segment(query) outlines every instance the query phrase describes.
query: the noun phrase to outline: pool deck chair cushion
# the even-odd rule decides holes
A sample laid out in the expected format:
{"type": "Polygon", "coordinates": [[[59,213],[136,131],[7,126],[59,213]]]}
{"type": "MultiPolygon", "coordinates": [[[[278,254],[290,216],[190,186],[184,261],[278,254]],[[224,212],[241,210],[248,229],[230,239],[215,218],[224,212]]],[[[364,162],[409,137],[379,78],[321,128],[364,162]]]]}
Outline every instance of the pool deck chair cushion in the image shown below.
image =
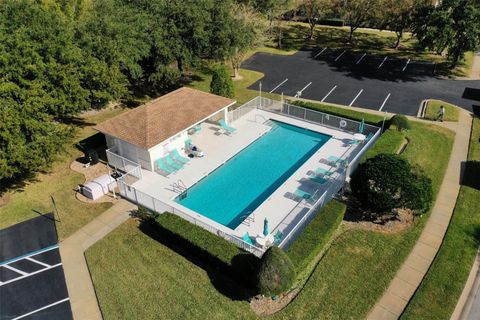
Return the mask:
{"type": "Polygon", "coordinates": [[[236,129],[232,127],[227,124],[226,123],[224,119],[221,119],[220,121],[219,119],[219,123],[223,129],[229,133],[233,133],[236,132],[237,129],[236,129]]]}
{"type": "Polygon", "coordinates": [[[155,161],[157,166],[160,170],[166,172],[164,173],[170,174],[176,171],[174,168],[171,168],[169,167],[164,163],[162,158],[159,159],[155,161]]]}
{"type": "Polygon", "coordinates": [[[320,167],[315,170],[316,175],[330,176],[334,173],[332,172],[334,171],[328,170],[320,167]]]}
{"type": "Polygon", "coordinates": [[[307,192],[300,189],[296,189],[296,192],[295,190],[294,195],[300,198],[306,199],[310,199],[312,196],[311,194],[307,192]]]}
{"type": "Polygon", "coordinates": [[[175,162],[171,156],[171,154],[167,154],[164,158],[166,161],[167,165],[176,169],[177,170],[181,169],[184,165],[185,164],[181,163],[175,162]]]}
{"type": "Polygon", "coordinates": [[[327,160],[332,163],[336,165],[339,164],[339,165],[343,165],[345,162],[346,161],[336,156],[331,155],[331,156],[328,157],[327,160]]]}
{"type": "Polygon", "coordinates": [[[190,160],[188,158],[181,156],[177,149],[173,149],[172,152],[172,158],[177,161],[185,164],[189,162],[190,160]]]}
{"type": "Polygon", "coordinates": [[[283,233],[279,230],[274,234],[274,244],[279,245],[283,237],[283,233]]]}
{"type": "Polygon", "coordinates": [[[243,236],[242,238],[244,242],[245,242],[251,245],[255,245],[254,244],[248,232],[246,232],[243,236]]]}

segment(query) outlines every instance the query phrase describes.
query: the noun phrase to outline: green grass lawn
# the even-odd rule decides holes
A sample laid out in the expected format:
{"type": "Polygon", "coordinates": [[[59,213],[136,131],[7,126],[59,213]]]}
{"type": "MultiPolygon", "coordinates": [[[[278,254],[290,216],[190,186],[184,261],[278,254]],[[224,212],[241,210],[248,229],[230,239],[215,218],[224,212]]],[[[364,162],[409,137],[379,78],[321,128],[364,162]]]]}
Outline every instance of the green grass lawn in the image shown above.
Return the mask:
{"type": "Polygon", "coordinates": [[[439,100],[429,100],[427,104],[424,118],[431,120],[436,120],[439,109],[442,104],[445,108],[445,112],[444,121],[458,121],[459,116],[459,112],[458,107],[455,106],[449,103],[439,100]]]}
{"type": "MultiPolygon", "coordinates": [[[[0,208],[0,228],[4,228],[22,221],[35,217],[40,213],[53,212],[50,196],[54,197],[59,213],[57,227],[59,238],[63,239],[86,224],[98,215],[110,207],[111,203],[93,204],[86,204],[76,199],[74,190],[79,184],[84,183],[84,176],[71,170],[70,165],[73,160],[79,157],[83,154],[71,144],[66,147],[66,152],[60,156],[48,172],[38,174],[36,180],[28,183],[23,187],[17,190],[8,192],[5,197],[9,199],[8,203],[0,208]]],[[[92,128],[94,124],[111,117],[123,111],[122,108],[100,112],[84,118],[83,127],[77,133],[76,141],[81,140],[95,133],[92,128]]]]}
{"type": "MultiPolygon", "coordinates": [[[[164,319],[195,318],[222,319],[226,318],[243,319],[255,318],[247,302],[231,297],[225,289],[229,282],[210,269],[203,269],[193,262],[143,234],[131,220],[93,246],[86,254],[103,314],[106,319],[129,318],[160,318],[164,319]]],[[[392,235],[349,229],[337,238],[315,268],[304,288],[293,302],[271,319],[363,319],[384,291],[414,245],[420,234],[428,217],[427,214],[417,220],[413,228],[401,233],[392,235]]],[[[424,169],[432,180],[435,194],[438,192],[448,161],[454,137],[453,132],[437,126],[412,122],[412,129],[404,134],[411,141],[402,156],[424,169]]],[[[380,142],[387,146],[385,152],[393,152],[388,143],[383,143],[381,139],[398,140],[395,134],[381,136],[380,142]]],[[[368,157],[381,151],[369,152],[368,157]]]]}
{"type": "MultiPolygon", "coordinates": [[[[425,278],[404,312],[402,319],[449,319],[461,294],[475,258],[480,241],[480,172],[467,172],[467,175],[475,175],[471,180],[476,182],[476,186],[462,185],[452,219],[443,243],[432,265],[425,278]]],[[[472,129],[468,161],[480,161],[480,119],[475,117],[472,129]]]]}

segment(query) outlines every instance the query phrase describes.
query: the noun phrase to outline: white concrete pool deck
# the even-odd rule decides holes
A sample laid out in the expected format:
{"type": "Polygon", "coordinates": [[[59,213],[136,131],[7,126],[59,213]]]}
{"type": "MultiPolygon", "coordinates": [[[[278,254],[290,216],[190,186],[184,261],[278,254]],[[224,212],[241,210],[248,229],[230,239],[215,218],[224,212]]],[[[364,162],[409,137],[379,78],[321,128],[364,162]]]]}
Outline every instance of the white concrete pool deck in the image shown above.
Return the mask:
{"type": "Polygon", "coordinates": [[[136,189],[161,201],[224,232],[241,237],[247,232],[253,237],[262,234],[264,219],[268,218],[270,231],[274,230],[280,223],[294,226],[292,222],[300,219],[306,210],[298,210],[298,201],[293,200],[285,195],[294,192],[298,188],[311,194],[321,195],[329,185],[328,181],[322,185],[304,181],[308,176],[308,172],[313,171],[320,167],[329,170],[330,166],[321,161],[332,155],[341,158],[350,157],[351,160],[361,149],[362,145],[352,146],[346,143],[354,138],[352,134],[347,132],[307,122],[278,114],[256,109],[229,125],[237,129],[236,133],[229,136],[224,134],[218,134],[219,127],[209,123],[202,123],[202,131],[190,136],[194,144],[206,154],[203,158],[194,158],[182,169],[166,177],[154,172],[142,170],[143,178],[132,185],[136,189]],[[188,188],[207,175],[272,128],[264,123],[268,119],[277,120],[332,136],[316,153],[312,156],[263,203],[250,215],[250,219],[241,224],[234,230],[228,228],[178,204],[174,200],[178,193],[173,191],[172,185],[181,179],[188,188]],[[296,210],[292,211],[297,206],[296,210]]]}

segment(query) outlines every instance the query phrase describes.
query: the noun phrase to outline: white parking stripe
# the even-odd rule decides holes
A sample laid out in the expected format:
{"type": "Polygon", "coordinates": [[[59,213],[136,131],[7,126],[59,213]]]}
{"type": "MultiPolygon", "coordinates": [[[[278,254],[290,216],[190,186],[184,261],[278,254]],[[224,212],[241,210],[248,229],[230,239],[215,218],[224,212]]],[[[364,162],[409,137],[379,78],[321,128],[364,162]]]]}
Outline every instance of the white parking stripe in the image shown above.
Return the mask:
{"type": "Polygon", "coordinates": [[[402,70],[403,73],[406,69],[409,63],[410,63],[410,59],[409,58],[405,65],[403,69],[402,70]]]}
{"type": "Polygon", "coordinates": [[[15,268],[8,265],[4,265],[2,266],[13,271],[17,273],[22,275],[23,276],[27,275],[29,274],[21,270],[15,268]]]}
{"type": "Polygon", "coordinates": [[[3,286],[16,281],[21,280],[28,277],[35,275],[40,273],[51,269],[62,265],[62,263],[58,263],[47,268],[42,269],[25,275],[3,282],[0,286],[3,286]]]}
{"type": "Polygon", "coordinates": [[[379,68],[381,68],[387,59],[389,57],[386,56],[378,67],[379,68]]]}
{"type": "Polygon", "coordinates": [[[39,264],[45,267],[50,267],[51,265],[44,263],[30,257],[27,257],[26,259],[33,262],[37,264],[39,264]]]}
{"type": "Polygon", "coordinates": [[[5,264],[9,264],[17,261],[25,259],[27,257],[29,257],[41,254],[45,252],[52,251],[50,250],[58,249],[58,245],[53,245],[55,246],[47,247],[47,248],[36,251],[29,254],[24,255],[10,260],[5,261],[7,262],[2,262],[0,265],[1,266],[5,264]]]}
{"type": "Polygon", "coordinates": [[[316,58],[324,52],[327,48],[326,46],[325,48],[315,55],[314,58],[316,58]]]}
{"type": "Polygon", "coordinates": [[[326,95],[321,101],[322,102],[324,102],[329,95],[337,88],[337,85],[335,85],[326,95]]]}
{"type": "Polygon", "coordinates": [[[368,53],[364,53],[360,59],[356,62],[357,65],[361,62],[366,55],[368,53]]]}
{"type": "Polygon", "coordinates": [[[17,317],[15,318],[12,319],[14,320],[21,319],[38,312],[54,306],[60,304],[64,302],[69,301],[69,299],[68,297],[66,298],[53,303],[40,308],[25,314],[17,317]]]}
{"type": "Polygon", "coordinates": [[[340,59],[346,51],[345,49],[338,57],[337,55],[337,58],[333,61],[336,61],[340,59]]]}
{"type": "Polygon", "coordinates": [[[308,88],[312,83],[311,81],[310,83],[309,83],[303,88],[299,91],[297,93],[295,96],[296,97],[300,97],[304,90],[308,88]]]}
{"type": "Polygon", "coordinates": [[[353,104],[361,94],[363,91],[363,89],[361,89],[357,95],[352,101],[349,105],[350,106],[354,105],[353,104]]]}
{"type": "Polygon", "coordinates": [[[285,79],[285,80],[272,89],[269,93],[271,93],[277,89],[286,82],[288,81],[288,78],[285,79]]]}
{"type": "Polygon", "coordinates": [[[386,98],[383,102],[379,110],[379,111],[383,111],[382,110],[385,105],[387,101],[390,97],[391,94],[389,92],[386,98]]]}

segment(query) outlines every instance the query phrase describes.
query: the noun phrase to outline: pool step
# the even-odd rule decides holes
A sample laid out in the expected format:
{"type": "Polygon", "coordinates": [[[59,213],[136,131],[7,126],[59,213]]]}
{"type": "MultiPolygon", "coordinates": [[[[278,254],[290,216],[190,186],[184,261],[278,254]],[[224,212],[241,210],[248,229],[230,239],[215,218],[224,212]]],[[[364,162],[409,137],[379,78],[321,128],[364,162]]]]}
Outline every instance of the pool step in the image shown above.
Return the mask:
{"type": "Polygon", "coordinates": [[[272,127],[274,129],[278,127],[278,126],[275,122],[270,119],[269,119],[265,121],[264,124],[265,125],[272,127]]]}

